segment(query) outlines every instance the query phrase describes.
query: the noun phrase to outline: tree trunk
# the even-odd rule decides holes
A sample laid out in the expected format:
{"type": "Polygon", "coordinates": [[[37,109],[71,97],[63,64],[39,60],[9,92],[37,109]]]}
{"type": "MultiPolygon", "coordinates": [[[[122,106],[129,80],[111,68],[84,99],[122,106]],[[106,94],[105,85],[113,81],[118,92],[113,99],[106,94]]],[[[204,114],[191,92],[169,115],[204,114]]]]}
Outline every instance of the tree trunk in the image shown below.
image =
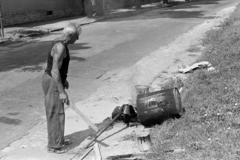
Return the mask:
{"type": "Polygon", "coordinates": [[[100,16],[104,15],[104,0],[96,0],[96,12],[98,16],[100,16]]]}
{"type": "Polygon", "coordinates": [[[163,0],[163,3],[166,4],[168,3],[168,0],[163,0]]]}
{"type": "Polygon", "coordinates": [[[92,17],[93,15],[92,1],[90,0],[84,0],[84,9],[85,13],[87,16],[88,17],[92,17]]]}
{"type": "Polygon", "coordinates": [[[0,36],[4,37],[4,32],[3,23],[2,18],[3,20],[2,15],[2,11],[1,0],[0,1],[0,27],[1,31],[0,32],[0,36]]]}
{"type": "Polygon", "coordinates": [[[137,9],[141,9],[141,3],[142,5],[141,0],[135,0],[135,8],[137,9]]]}

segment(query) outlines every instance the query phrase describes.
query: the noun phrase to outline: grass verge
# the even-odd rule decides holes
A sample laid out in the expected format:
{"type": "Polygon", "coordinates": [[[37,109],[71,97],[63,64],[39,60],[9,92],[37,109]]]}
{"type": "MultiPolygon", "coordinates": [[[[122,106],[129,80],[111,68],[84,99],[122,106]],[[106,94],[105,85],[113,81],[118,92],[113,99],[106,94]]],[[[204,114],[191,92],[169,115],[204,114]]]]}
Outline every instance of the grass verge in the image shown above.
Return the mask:
{"type": "MultiPolygon", "coordinates": [[[[179,159],[183,160],[196,159],[204,160],[213,159],[235,160],[240,159],[240,71],[240,5],[238,5],[236,9],[228,19],[224,21],[218,29],[209,31],[203,40],[202,43],[205,48],[202,56],[198,61],[208,61],[214,66],[215,70],[211,72],[204,70],[199,70],[189,75],[188,79],[184,81],[184,87],[182,93],[182,103],[186,110],[185,114],[182,118],[175,120],[166,120],[162,125],[156,126],[151,133],[153,142],[152,153],[146,155],[146,159],[153,160],[166,160],[179,159]]],[[[172,87],[172,81],[168,87],[172,87]]]]}

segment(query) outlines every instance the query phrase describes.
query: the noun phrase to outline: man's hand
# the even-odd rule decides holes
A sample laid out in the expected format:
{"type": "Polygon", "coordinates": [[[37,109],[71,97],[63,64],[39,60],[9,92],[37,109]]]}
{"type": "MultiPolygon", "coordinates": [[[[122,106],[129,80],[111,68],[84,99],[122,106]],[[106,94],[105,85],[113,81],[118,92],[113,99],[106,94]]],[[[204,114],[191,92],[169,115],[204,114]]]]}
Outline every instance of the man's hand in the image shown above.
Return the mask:
{"type": "Polygon", "coordinates": [[[60,100],[63,102],[61,103],[66,103],[68,105],[69,102],[67,93],[66,92],[62,92],[61,94],[60,92],[59,98],[60,96],[60,100]]]}
{"type": "Polygon", "coordinates": [[[69,87],[69,84],[67,80],[65,80],[64,87],[66,89],[70,88],[69,87]]]}

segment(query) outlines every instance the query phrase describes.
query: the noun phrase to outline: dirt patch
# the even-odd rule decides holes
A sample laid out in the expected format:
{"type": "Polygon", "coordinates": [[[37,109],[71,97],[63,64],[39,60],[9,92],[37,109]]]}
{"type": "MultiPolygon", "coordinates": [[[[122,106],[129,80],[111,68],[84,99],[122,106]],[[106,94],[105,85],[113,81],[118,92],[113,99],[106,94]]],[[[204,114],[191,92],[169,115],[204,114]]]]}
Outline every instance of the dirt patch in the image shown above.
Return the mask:
{"type": "Polygon", "coordinates": [[[2,123],[10,125],[19,125],[21,122],[21,120],[7,117],[0,117],[0,123],[2,123]]]}

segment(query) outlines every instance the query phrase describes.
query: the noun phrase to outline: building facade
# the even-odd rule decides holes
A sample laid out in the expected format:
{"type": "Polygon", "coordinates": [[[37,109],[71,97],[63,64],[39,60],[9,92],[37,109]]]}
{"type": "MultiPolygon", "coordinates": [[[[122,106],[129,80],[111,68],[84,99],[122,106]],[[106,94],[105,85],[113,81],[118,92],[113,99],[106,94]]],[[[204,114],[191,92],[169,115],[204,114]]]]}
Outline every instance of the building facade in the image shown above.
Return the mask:
{"type": "Polygon", "coordinates": [[[1,0],[1,4],[3,16],[3,22],[4,26],[6,26],[24,23],[44,20],[68,16],[79,15],[83,13],[83,0],[1,0]]]}

